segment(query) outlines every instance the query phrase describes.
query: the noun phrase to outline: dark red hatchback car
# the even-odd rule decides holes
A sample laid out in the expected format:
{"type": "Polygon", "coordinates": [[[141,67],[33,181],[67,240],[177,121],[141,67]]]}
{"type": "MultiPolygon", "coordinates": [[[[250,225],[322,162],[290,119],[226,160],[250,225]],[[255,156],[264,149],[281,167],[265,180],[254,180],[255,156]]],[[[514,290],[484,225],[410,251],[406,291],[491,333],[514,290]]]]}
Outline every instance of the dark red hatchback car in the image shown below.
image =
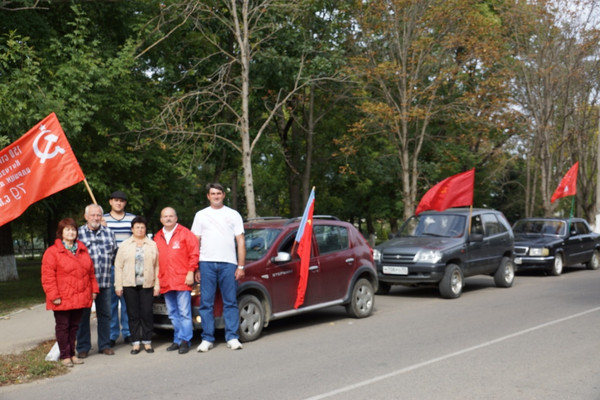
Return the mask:
{"type": "MultiPolygon", "coordinates": [[[[372,312],[374,305],[374,295],[378,285],[376,270],[373,259],[372,250],[358,230],[351,224],[341,221],[336,218],[314,216],[313,221],[313,239],[308,281],[304,304],[295,310],[294,305],[299,277],[300,260],[294,247],[294,240],[301,219],[264,218],[245,222],[246,260],[245,278],[238,285],[238,304],[240,311],[240,341],[256,340],[270,321],[335,305],[343,305],[351,316],[358,318],[368,317],[372,312]]],[[[155,328],[171,328],[162,296],[154,301],[155,328]]],[[[200,294],[197,288],[193,292],[192,305],[195,328],[201,328],[201,321],[198,312],[200,294]]],[[[222,317],[222,304],[218,295],[215,306],[216,328],[223,328],[222,317]]]]}

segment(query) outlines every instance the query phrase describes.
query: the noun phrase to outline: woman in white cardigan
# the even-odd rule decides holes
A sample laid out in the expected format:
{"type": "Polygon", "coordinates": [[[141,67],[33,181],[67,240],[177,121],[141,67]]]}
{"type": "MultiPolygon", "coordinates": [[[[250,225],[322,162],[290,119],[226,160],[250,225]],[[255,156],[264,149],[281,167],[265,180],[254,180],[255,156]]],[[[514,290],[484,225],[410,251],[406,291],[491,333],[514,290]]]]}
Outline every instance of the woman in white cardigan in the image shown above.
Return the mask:
{"type": "Polygon", "coordinates": [[[147,222],[144,217],[138,216],[132,220],[132,236],[120,244],[115,261],[115,291],[118,296],[124,296],[127,307],[127,312],[132,339],[132,346],[131,354],[135,355],[141,351],[140,343],[144,345],[144,350],[148,353],[154,352],[151,342],[153,331],[153,297],[159,295],[159,288],[158,273],[159,269],[158,260],[158,250],[155,242],[146,236],[147,222]]]}

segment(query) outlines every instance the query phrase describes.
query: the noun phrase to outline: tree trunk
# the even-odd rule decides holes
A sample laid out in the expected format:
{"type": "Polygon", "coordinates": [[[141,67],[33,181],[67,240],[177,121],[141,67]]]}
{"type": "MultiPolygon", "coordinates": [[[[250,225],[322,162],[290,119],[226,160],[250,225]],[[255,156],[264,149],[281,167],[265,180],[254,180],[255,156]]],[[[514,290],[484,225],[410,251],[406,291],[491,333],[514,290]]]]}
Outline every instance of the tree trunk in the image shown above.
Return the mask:
{"type": "Polygon", "coordinates": [[[238,175],[236,174],[232,177],[231,188],[231,197],[230,195],[231,201],[231,205],[233,209],[238,210],[239,210],[238,191],[238,175]]]}
{"type": "Polygon", "coordinates": [[[238,35],[238,39],[241,53],[240,58],[242,69],[241,73],[242,81],[242,114],[240,124],[241,124],[242,154],[243,180],[244,189],[247,205],[247,219],[256,218],[255,195],[253,181],[253,174],[251,158],[252,154],[250,135],[249,113],[250,81],[250,59],[251,57],[248,34],[247,11],[248,4],[244,1],[243,6],[243,22],[242,27],[243,33],[238,35]]]}
{"type": "Polygon", "coordinates": [[[312,160],[313,146],[313,137],[315,130],[314,105],[314,84],[310,84],[310,88],[308,118],[308,128],[306,134],[306,156],[303,177],[302,176],[303,199],[303,204],[307,201],[311,191],[311,184],[310,184],[312,160]]]}
{"type": "Polygon", "coordinates": [[[2,282],[19,279],[16,265],[16,261],[14,253],[14,249],[12,241],[12,232],[10,223],[0,226],[0,282],[2,282]]]}

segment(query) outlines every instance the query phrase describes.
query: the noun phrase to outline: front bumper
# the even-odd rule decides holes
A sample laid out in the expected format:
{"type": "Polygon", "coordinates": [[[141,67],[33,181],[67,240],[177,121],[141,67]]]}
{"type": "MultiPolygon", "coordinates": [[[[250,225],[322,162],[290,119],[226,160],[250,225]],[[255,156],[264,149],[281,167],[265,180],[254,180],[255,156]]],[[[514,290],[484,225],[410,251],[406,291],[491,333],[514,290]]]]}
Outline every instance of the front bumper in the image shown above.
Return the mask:
{"type": "Polygon", "coordinates": [[[514,263],[517,270],[534,269],[548,269],[552,268],[554,263],[555,257],[553,256],[540,257],[524,256],[514,256],[514,263]]]}
{"type": "Polygon", "coordinates": [[[438,283],[443,278],[446,265],[442,263],[432,264],[416,263],[418,264],[405,264],[401,265],[381,264],[377,266],[378,277],[379,281],[392,284],[400,284],[407,285],[425,283],[438,283]]]}
{"type": "MultiPolygon", "coordinates": [[[[164,308],[156,305],[158,304],[154,302],[153,309],[153,324],[154,328],[163,329],[167,329],[172,330],[173,326],[166,310],[166,306],[163,302],[164,308]]],[[[192,307],[192,312],[193,330],[201,330],[201,326],[198,307],[192,307]]]]}

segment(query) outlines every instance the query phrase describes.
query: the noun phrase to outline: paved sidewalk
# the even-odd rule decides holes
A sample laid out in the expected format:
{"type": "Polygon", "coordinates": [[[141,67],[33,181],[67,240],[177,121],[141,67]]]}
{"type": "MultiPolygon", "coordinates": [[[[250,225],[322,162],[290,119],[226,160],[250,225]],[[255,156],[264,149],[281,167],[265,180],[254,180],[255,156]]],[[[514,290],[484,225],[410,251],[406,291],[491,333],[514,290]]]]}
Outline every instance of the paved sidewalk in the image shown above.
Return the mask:
{"type": "Polygon", "coordinates": [[[55,324],[53,312],[45,309],[45,304],[40,304],[27,309],[20,310],[6,316],[0,317],[0,354],[4,354],[17,353],[34,347],[41,342],[55,337],[55,324]]]}

